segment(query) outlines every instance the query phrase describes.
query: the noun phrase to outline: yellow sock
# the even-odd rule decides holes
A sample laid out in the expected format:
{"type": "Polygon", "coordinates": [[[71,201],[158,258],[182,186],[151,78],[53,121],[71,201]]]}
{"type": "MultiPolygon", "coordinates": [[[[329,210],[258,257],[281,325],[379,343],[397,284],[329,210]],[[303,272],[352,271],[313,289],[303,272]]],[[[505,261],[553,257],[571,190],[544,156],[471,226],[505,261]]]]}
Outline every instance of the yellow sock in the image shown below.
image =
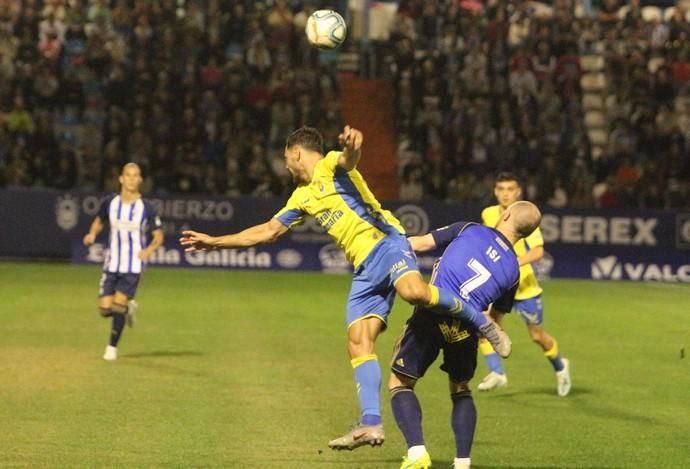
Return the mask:
{"type": "Polygon", "coordinates": [[[552,347],[548,350],[544,352],[545,357],[549,359],[549,360],[553,360],[555,358],[559,355],[559,351],[557,342],[554,338],[552,347]]]}
{"type": "Polygon", "coordinates": [[[431,298],[428,304],[428,306],[434,306],[438,305],[440,297],[440,293],[438,288],[437,287],[433,285],[429,285],[430,290],[431,298]]]}
{"type": "Polygon", "coordinates": [[[351,359],[351,364],[352,368],[356,368],[362,364],[368,361],[373,360],[377,360],[378,358],[376,354],[369,354],[351,359]]]}
{"type": "Polygon", "coordinates": [[[485,356],[490,354],[495,353],[494,349],[486,338],[480,338],[479,341],[479,351],[485,356]]]}

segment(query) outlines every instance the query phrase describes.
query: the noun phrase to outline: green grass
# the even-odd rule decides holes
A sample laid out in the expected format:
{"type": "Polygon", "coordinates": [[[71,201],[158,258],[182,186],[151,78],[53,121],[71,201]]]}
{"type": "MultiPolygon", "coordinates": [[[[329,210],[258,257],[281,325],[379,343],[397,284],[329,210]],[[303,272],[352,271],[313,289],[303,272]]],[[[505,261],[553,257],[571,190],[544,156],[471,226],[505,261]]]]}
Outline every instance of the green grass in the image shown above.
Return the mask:
{"type": "MultiPolygon", "coordinates": [[[[406,448],[392,418],[386,393],[383,406],[389,440],[380,448],[362,448],[352,453],[333,453],[325,445],[357,419],[355,393],[345,347],[343,310],[350,282],[348,276],[220,271],[150,269],[139,290],[140,320],[134,329],[125,331],[117,363],[107,363],[100,359],[109,330],[108,323],[98,317],[95,304],[99,272],[96,268],[59,265],[0,263],[0,467],[205,467],[266,468],[397,468],[406,448]]],[[[510,379],[509,387],[493,393],[474,394],[480,416],[472,455],[475,468],[611,468],[615,467],[690,468],[690,357],[679,358],[682,347],[690,354],[690,287],[671,285],[553,280],[545,284],[546,325],[572,363],[574,387],[569,398],[556,397],[554,373],[514,314],[505,324],[514,342],[514,354],[506,363],[510,379]]],[[[428,447],[436,467],[447,468],[455,452],[449,421],[449,402],[445,376],[434,366],[418,386],[428,447]]],[[[386,365],[395,339],[411,308],[398,300],[388,332],[379,340],[378,351],[387,381],[386,365]]],[[[486,372],[480,363],[477,379],[486,372]]]]}

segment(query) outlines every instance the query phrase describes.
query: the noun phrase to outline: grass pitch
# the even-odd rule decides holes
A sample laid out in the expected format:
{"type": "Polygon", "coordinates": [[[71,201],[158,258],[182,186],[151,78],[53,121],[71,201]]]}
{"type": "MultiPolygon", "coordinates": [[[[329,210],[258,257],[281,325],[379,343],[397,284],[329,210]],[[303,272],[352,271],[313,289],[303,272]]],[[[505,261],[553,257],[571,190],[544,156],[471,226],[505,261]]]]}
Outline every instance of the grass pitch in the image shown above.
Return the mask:
{"type": "MultiPolygon", "coordinates": [[[[332,453],[325,444],[357,420],[355,392],[345,348],[344,308],[350,277],[314,274],[158,269],[147,271],[139,291],[140,315],[135,329],[125,329],[118,362],[108,363],[100,359],[109,333],[109,323],[98,317],[95,301],[100,273],[98,268],[60,265],[0,263],[0,467],[214,467],[247,468],[397,468],[406,447],[391,415],[388,397],[384,392],[383,407],[388,439],[382,448],[362,448],[350,453],[332,453]]],[[[563,354],[571,359],[574,387],[568,398],[556,397],[554,372],[537,347],[530,343],[520,319],[513,314],[505,323],[514,343],[513,355],[506,363],[510,386],[488,394],[474,392],[479,418],[472,458],[474,468],[690,468],[690,356],[690,330],[690,286],[553,280],[545,284],[546,328],[558,339],[563,354]]],[[[455,453],[449,421],[450,404],[444,375],[434,366],[418,385],[427,443],[435,467],[448,468],[455,453]]],[[[377,349],[387,381],[387,366],[393,342],[411,309],[398,299],[387,333],[380,338],[377,349]]],[[[481,362],[474,386],[486,371],[481,362]]]]}

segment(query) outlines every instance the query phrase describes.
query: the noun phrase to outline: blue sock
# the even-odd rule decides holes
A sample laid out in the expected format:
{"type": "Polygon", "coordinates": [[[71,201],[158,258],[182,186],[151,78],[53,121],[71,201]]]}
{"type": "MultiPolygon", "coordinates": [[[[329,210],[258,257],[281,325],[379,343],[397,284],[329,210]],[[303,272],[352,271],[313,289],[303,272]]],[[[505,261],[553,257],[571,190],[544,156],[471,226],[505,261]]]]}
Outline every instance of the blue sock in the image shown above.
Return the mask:
{"type": "Polygon", "coordinates": [[[413,390],[409,388],[400,386],[391,390],[391,404],[393,413],[397,423],[406,440],[408,449],[414,446],[424,445],[424,441],[422,429],[422,412],[420,404],[413,390]]]}
{"type": "Polygon", "coordinates": [[[477,414],[473,399],[469,391],[452,394],[451,397],[453,404],[451,419],[451,424],[455,435],[456,443],[456,458],[469,458],[471,450],[476,424],[477,414]]]}
{"type": "Polygon", "coordinates": [[[561,358],[560,354],[553,358],[548,358],[548,359],[552,365],[555,371],[560,371],[564,369],[564,365],[561,358]]]}
{"type": "Polygon", "coordinates": [[[477,327],[484,325],[488,320],[484,314],[465,302],[464,302],[445,289],[430,285],[432,293],[432,298],[429,304],[432,311],[443,314],[449,314],[455,317],[469,321],[477,327]]]}
{"type": "Polygon", "coordinates": [[[357,387],[361,413],[361,423],[367,425],[375,425],[381,423],[380,398],[381,372],[377,357],[375,354],[355,358],[351,360],[351,364],[354,370],[354,375],[357,387]]]}
{"type": "Polygon", "coordinates": [[[115,347],[116,347],[119,341],[123,331],[126,320],[126,315],[128,311],[128,306],[114,303],[111,308],[112,316],[112,327],[109,345],[115,347]]]}
{"type": "Polygon", "coordinates": [[[505,374],[504,368],[503,368],[501,359],[497,353],[493,352],[484,356],[489,370],[501,375],[505,374]]]}
{"type": "Polygon", "coordinates": [[[115,313],[112,316],[112,327],[109,345],[116,347],[119,341],[123,331],[125,323],[125,314],[115,313]]]}

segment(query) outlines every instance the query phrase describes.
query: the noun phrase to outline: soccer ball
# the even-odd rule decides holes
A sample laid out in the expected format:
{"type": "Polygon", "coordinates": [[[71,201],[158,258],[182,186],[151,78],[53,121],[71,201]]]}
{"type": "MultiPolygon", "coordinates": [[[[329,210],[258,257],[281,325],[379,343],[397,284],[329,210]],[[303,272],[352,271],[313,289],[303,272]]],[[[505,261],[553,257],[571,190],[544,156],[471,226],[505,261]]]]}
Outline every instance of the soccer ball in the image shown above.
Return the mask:
{"type": "Polygon", "coordinates": [[[341,15],[334,11],[330,10],[317,10],[308,18],[305,29],[307,38],[311,45],[317,48],[327,50],[336,48],[342,44],[346,38],[347,28],[345,21],[341,15]]]}

